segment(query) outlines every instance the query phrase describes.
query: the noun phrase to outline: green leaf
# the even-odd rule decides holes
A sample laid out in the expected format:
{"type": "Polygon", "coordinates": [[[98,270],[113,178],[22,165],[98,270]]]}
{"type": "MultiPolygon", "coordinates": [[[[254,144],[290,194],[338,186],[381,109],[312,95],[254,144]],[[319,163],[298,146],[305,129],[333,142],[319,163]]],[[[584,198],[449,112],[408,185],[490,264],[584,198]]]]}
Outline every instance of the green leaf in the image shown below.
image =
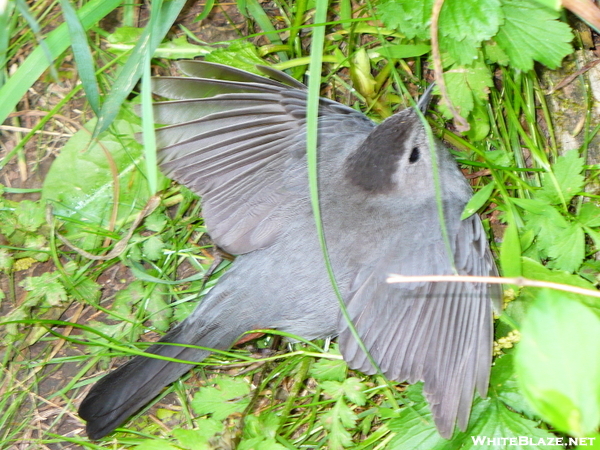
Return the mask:
{"type": "Polygon", "coordinates": [[[154,235],[149,237],[144,241],[143,248],[143,253],[148,259],[152,261],[156,261],[160,259],[163,255],[163,251],[165,244],[159,236],[154,235]]]}
{"type": "Polygon", "coordinates": [[[512,409],[531,418],[535,417],[535,412],[531,407],[521,391],[515,371],[514,366],[514,358],[513,353],[502,355],[494,360],[494,364],[492,368],[490,382],[490,395],[497,398],[512,409]]]}
{"type": "Polygon", "coordinates": [[[582,265],[585,255],[585,239],[584,232],[579,224],[571,224],[570,226],[561,230],[553,235],[546,249],[548,256],[552,260],[547,263],[549,267],[573,273],[582,265]]]}
{"type": "Polygon", "coordinates": [[[63,285],[59,280],[60,274],[57,272],[47,272],[37,277],[28,277],[19,283],[28,293],[28,298],[41,301],[41,306],[47,307],[52,306],[59,306],[68,299],[66,291],[63,285]]]}
{"type": "Polygon", "coordinates": [[[341,360],[331,360],[324,358],[322,358],[311,365],[309,372],[310,376],[314,377],[316,380],[321,382],[326,381],[342,381],[346,378],[347,370],[347,365],[345,361],[341,360]]]}
{"type": "Polygon", "coordinates": [[[459,1],[451,1],[445,2],[440,14],[439,23],[439,30],[442,35],[450,37],[458,41],[467,40],[475,42],[479,42],[492,38],[497,32],[500,25],[503,21],[503,15],[500,0],[463,0],[459,1]]]}
{"type": "Polygon", "coordinates": [[[142,443],[133,447],[136,450],[179,450],[178,448],[170,444],[162,439],[149,439],[141,441],[142,443]]]}
{"type": "Polygon", "coordinates": [[[578,214],[577,219],[581,224],[590,227],[600,227],[600,207],[596,204],[591,202],[587,202],[582,205],[580,209],[578,214]]]}
{"type": "Polygon", "coordinates": [[[444,69],[453,64],[463,65],[467,66],[471,64],[480,57],[479,49],[480,42],[468,39],[464,39],[460,41],[450,37],[446,37],[440,40],[440,50],[442,53],[443,63],[444,69]]]}
{"type": "Polygon", "coordinates": [[[221,433],[223,429],[223,423],[211,418],[202,418],[195,421],[198,428],[193,430],[179,428],[173,429],[173,436],[178,440],[178,445],[188,450],[204,450],[208,448],[209,441],[214,438],[217,433],[221,433]]]}
{"type": "Polygon", "coordinates": [[[372,57],[374,54],[383,56],[387,58],[403,59],[421,56],[427,53],[431,50],[431,46],[426,44],[393,44],[385,43],[383,46],[374,48],[366,52],[372,57]]]}
{"type": "Polygon", "coordinates": [[[353,428],[356,423],[356,416],[349,408],[341,397],[336,402],[334,407],[326,413],[321,416],[321,422],[323,426],[328,432],[327,438],[329,444],[326,448],[333,450],[339,450],[352,445],[352,439],[350,434],[346,428],[353,428]]]}
{"type": "MultiPolygon", "coordinates": [[[[487,101],[489,89],[493,84],[490,69],[482,62],[481,58],[469,66],[465,66],[453,65],[444,73],[444,77],[452,103],[463,117],[468,116],[474,108],[476,99],[482,101],[487,101]]],[[[446,117],[450,118],[451,114],[447,106],[443,101],[440,105],[440,110],[446,117]]],[[[438,94],[440,89],[435,89],[438,94]]]]}
{"type": "Polygon", "coordinates": [[[540,4],[548,8],[554,9],[554,10],[558,11],[562,8],[562,4],[561,0],[533,0],[540,4]]]}
{"type": "Polygon", "coordinates": [[[486,60],[493,64],[496,63],[505,66],[509,65],[509,59],[503,49],[499,46],[497,42],[491,40],[484,43],[483,49],[485,56],[486,60]]]}
{"type": "MultiPolygon", "coordinates": [[[[114,125],[115,134],[105,133],[84,152],[90,143],[91,130],[95,127],[95,121],[90,121],[69,140],[53,163],[44,182],[42,190],[42,200],[53,202],[54,214],[79,222],[67,223],[61,231],[66,230],[66,237],[71,240],[82,237],[82,229],[87,223],[101,229],[107,226],[110,220],[114,194],[113,177],[111,172],[112,160],[118,173],[118,180],[120,185],[117,218],[117,225],[122,224],[143,208],[149,194],[148,188],[141,164],[142,156],[139,144],[133,140],[133,134],[140,129],[129,120],[117,120],[114,125]],[[110,159],[106,154],[107,150],[110,154],[110,159]]],[[[96,235],[84,235],[85,241],[76,241],[77,245],[87,250],[94,248],[98,240],[96,235]]],[[[168,183],[165,177],[161,177],[162,187],[168,183]]]]}
{"type": "Polygon", "coordinates": [[[26,231],[34,232],[46,221],[45,216],[45,208],[43,202],[35,202],[28,200],[22,200],[15,205],[14,213],[21,228],[26,231]]]}
{"type": "Polygon", "coordinates": [[[516,372],[523,391],[530,403],[541,416],[559,430],[574,436],[586,436],[595,431],[600,424],[600,319],[589,308],[574,300],[576,296],[553,290],[544,289],[539,291],[536,299],[530,307],[521,329],[522,339],[517,347],[516,360],[516,372]]]}
{"type": "Polygon", "coordinates": [[[166,331],[170,328],[172,311],[165,300],[167,294],[164,285],[156,285],[145,302],[145,307],[150,316],[150,320],[155,327],[162,331],[166,331]]]}
{"type": "Polygon", "coordinates": [[[538,3],[531,0],[502,0],[502,8],[505,18],[504,24],[500,28],[498,33],[494,39],[507,55],[512,65],[517,69],[524,71],[532,70],[534,61],[538,61],[552,69],[558,67],[565,56],[572,53],[573,49],[570,43],[573,39],[573,35],[569,26],[557,20],[559,16],[557,12],[540,7],[538,3]]]}
{"type": "Polygon", "coordinates": [[[450,440],[443,439],[437,432],[427,405],[424,400],[409,407],[402,409],[399,417],[390,421],[389,429],[397,434],[390,442],[387,450],[452,450],[456,449],[477,450],[484,448],[491,450],[503,450],[507,449],[530,450],[558,449],[563,447],[554,444],[555,436],[544,430],[536,429],[536,423],[506,408],[502,401],[490,395],[487,399],[475,398],[472,409],[469,424],[465,432],[456,431],[450,440]],[[527,442],[518,440],[526,438],[527,442]]]}
{"type": "Polygon", "coordinates": [[[433,0],[406,0],[402,1],[394,0],[381,1],[377,7],[377,17],[384,23],[386,28],[397,30],[409,39],[417,38],[426,39],[430,39],[430,24],[433,0]]]}
{"type": "Polygon", "coordinates": [[[354,377],[350,377],[345,380],[342,384],[343,392],[346,398],[357,405],[362,406],[366,403],[366,396],[364,392],[366,387],[358,378],[354,377]]]}
{"type": "Polygon", "coordinates": [[[210,414],[214,420],[222,421],[232,414],[243,411],[251,400],[247,397],[250,392],[250,386],[245,380],[237,378],[221,377],[210,381],[217,386],[209,386],[201,388],[194,396],[191,405],[194,412],[198,415],[203,415],[210,414]]]}
{"type": "Polygon", "coordinates": [[[582,190],[584,183],[584,178],[582,174],[584,167],[584,159],[580,157],[577,150],[571,150],[563,156],[558,157],[556,162],[552,167],[552,174],[546,173],[542,174],[542,189],[536,191],[535,195],[537,199],[544,200],[552,204],[566,204],[578,193],[582,190]]]}
{"type": "Polygon", "coordinates": [[[496,183],[492,181],[477,191],[465,206],[465,207],[461,216],[461,220],[465,219],[476,213],[489,199],[493,191],[496,183]]]}
{"type": "Polygon", "coordinates": [[[231,43],[228,47],[215,50],[205,57],[205,61],[213,62],[235,67],[244,70],[263,75],[256,67],[256,65],[264,65],[265,61],[259,57],[255,46],[247,42],[236,41],[231,43]]]}

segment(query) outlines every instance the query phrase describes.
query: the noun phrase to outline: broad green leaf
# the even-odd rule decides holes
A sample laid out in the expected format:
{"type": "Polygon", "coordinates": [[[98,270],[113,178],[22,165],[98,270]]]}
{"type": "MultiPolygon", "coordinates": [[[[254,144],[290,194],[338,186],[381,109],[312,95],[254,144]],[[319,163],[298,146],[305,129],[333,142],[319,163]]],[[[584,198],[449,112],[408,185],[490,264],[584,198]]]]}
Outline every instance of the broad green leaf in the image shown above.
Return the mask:
{"type": "Polygon", "coordinates": [[[574,299],[574,295],[547,289],[538,290],[536,299],[530,307],[521,329],[522,338],[517,348],[515,365],[518,378],[523,392],[536,411],[556,428],[573,436],[585,436],[595,431],[600,424],[600,319],[593,311],[574,299]]]}
{"type": "MultiPolygon", "coordinates": [[[[551,445],[554,435],[546,431],[536,428],[537,424],[508,409],[500,399],[495,397],[493,389],[487,399],[475,398],[473,404],[470,420],[466,432],[456,430],[452,438],[448,441],[440,436],[436,429],[427,404],[422,396],[415,396],[414,392],[410,395],[415,403],[402,409],[398,418],[389,421],[389,429],[397,434],[390,442],[387,450],[451,450],[458,449],[479,450],[483,448],[491,450],[503,450],[507,449],[530,450],[557,449],[563,447],[556,445],[551,445]],[[526,436],[527,442],[519,440],[526,436]]],[[[420,390],[420,385],[409,386],[408,391],[420,390]]],[[[499,385],[498,390],[503,388],[499,385]]]]}
{"type": "Polygon", "coordinates": [[[371,56],[376,55],[380,55],[387,58],[403,59],[421,56],[427,53],[431,50],[431,46],[424,44],[389,44],[387,43],[380,47],[376,47],[366,52],[371,56]]]}
{"type": "Polygon", "coordinates": [[[584,167],[584,159],[580,157],[577,150],[571,150],[563,156],[558,157],[556,163],[552,165],[552,174],[546,173],[542,174],[542,189],[536,191],[535,195],[537,199],[544,200],[552,204],[568,204],[573,197],[582,190],[584,183],[584,178],[582,174],[584,167]]]}
{"type": "Polygon", "coordinates": [[[505,20],[494,39],[506,54],[515,68],[526,72],[533,68],[534,61],[538,61],[552,69],[558,67],[565,56],[572,53],[573,49],[570,43],[573,39],[573,35],[568,25],[557,20],[559,16],[557,12],[542,7],[533,0],[502,0],[502,9],[504,13],[505,20]]]}
{"type": "Polygon", "coordinates": [[[520,413],[524,414],[529,418],[535,418],[535,412],[529,404],[520,389],[514,366],[514,353],[512,350],[511,353],[500,356],[495,359],[491,374],[489,395],[497,398],[512,409],[520,413]]]}
{"type": "Polygon", "coordinates": [[[439,20],[439,30],[441,34],[459,41],[466,40],[473,41],[478,43],[491,38],[497,33],[500,25],[503,21],[503,15],[500,0],[463,0],[459,1],[448,1],[444,3],[439,20]]]}
{"type": "Polygon", "coordinates": [[[477,191],[465,206],[465,207],[461,216],[461,220],[465,219],[476,213],[489,199],[493,191],[496,183],[492,181],[477,191]]]}
{"type": "MultiPolygon", "coordinates": [[[[81,237],[82,229],[87,224],[101,229],[109,223],[112,210],[114,190],[111,158],[118,173],[117,178],[120,186],[118,204],[117,225],[122,226],[131,217],[144,207],[149,195],[147,184],[142,170],[140,145],[134,141],[133,136],[140,128],[129,120],[116,120],[114,126],[115,134],[105,133],[88,148],[91,140],[91,131],[95,125],[95,121],[90,121],[68,141],[50,168],[42,189],[42,200],[51,201],[54,209],[54,214],[79,223],[67,223],[63,229],[67,231],[67,238],[81,237]],[[109,158],[105,152],[111,153],[109,158]]],[[[75,243],[85,249],[90,249],[97,245],[97,236],[86,235],[86,239],[75,243]]],[[[161,182],[163,186],[168,182],[161,176],[161,182]]]]}

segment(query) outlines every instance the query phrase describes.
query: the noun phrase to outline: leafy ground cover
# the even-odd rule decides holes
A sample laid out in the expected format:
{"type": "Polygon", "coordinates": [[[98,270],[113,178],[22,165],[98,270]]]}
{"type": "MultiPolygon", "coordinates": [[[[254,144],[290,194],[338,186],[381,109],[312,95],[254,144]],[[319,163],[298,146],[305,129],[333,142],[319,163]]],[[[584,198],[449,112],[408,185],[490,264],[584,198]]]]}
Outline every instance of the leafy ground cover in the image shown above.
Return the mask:
{"type": "MultiPolygon", "coordinates": [[[[497,344],[489,397],[475,400],[469,428],[446,442],[435,431],[419,385],[392,384],[348,369],[332,342],[285,344],[275,333],[215,355],[170,388],[118,433],[98,442],[90,442],[75,411],[88,386],[129,355],[139,352],[186,315],[226,269],[228,260],[212,247],[202,221],[200,201],[183,187],[172,184],[156,171],[152,152],[133,139],[144,128],[132,107],[140,102],[147,115],[148,76],[173,74],[171,59],[199,57],[253,71],[255,64],[270,64],[302,80],[310,63],[323,62],[322,94],[350,105],[379,120],[404,107],[433,79],[437,64],[453,107],[440,99],[430,120],[434,133],[451,144],[476,193],[465,214],[482,213],[502,274],[597,291],[599,230],[597,130],[589,85],[583,76],[550,95],[557,84],[541,65],[575,74],[579,60],[571,52],[586,53],[589,30],[574,32],[559,9],[533,0],[447,1],[436,21],[433,1],[400,1],[319,3],[306,1],[262,3],[255,1],[185,5],[183,1],[154,1],[146,5],[99,0],[79,3],[42,1],[0,4],[0,52],[0,116],[2,120],[0,176],[0,272],[3,353],[0,389],[0,444],[3,448],[278,449],[289,448],[426,449],[478,447],[474,438],[531,437],[524,449],[560,447],[555,438],[595,438],[600,420],[600,323],[597,296],[506,284],[506,309],[496,326],[497,344]],[[557,101],[567,105],[569,116],[580,117],[567,146],[561,136],[565,113],[557,101]],[[147,203],[158,190],[162,194],[152,213],[147,203]],[[437,22],[439,46],[431,41],[431,24],[437,22]],[[581,94],[575,101],[566,93],[570,88],[581,94]],[[208,281],[203,276],[216,266],[208,281]]],[[[495,440],[488,448],[505,448],[507,443],[495,440]]]]}

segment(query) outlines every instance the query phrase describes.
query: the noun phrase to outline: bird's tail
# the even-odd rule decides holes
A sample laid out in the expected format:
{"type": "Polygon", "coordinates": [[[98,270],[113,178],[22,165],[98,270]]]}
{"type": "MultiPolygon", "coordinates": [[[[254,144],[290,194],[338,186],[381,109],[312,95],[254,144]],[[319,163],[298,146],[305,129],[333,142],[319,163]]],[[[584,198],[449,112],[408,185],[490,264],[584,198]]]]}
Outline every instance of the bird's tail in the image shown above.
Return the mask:
{"type": "Polygon", "coordinates": [[[186,320],[162,338],[159,342],[148,349],[148,353],[192,362],[188,364],[141,356],[137,356],[103,378],[94,385],[79,407],[79,415],[87,422],[86,429],[88,436],[92,439],[98,439],[108,434],[157,395],[162,388],[176,380],[193,367],[195,363],[200,362],[211,353],[207,350],[184,346],[191,344],[211,348],[228,349],[245,330],[233,332],[209,323],[204,327],[197,323],[191,324],[186,320]],[[202,335],[198,334],[197,330],[202,330],[202,335]],[[185,345],[171,345],[176,343],[185,345]]]}

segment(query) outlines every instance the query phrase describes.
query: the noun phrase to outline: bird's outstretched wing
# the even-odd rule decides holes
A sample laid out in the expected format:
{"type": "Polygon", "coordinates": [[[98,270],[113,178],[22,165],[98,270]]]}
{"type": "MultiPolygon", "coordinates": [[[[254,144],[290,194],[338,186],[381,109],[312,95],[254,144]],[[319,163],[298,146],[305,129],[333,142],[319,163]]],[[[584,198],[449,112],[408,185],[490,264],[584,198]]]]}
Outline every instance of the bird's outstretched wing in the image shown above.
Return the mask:
{"type": "MultiPolygon", "coordinates": [[[[285,74],[270,68],[261,69],[278,80],[272,80],[230,67],[199,61],[179,62],[180,69],[190,77],[161,77],[153,80],[153,90],[157,95],[178,100],[155,104],[155,122],[169,125],[159,129],[156,134],[160,166],[166,175],[183,184],[202,196],[204,217],[212,239],[221,247],[233,254],[240,254],[270,246],[287,220],[280,206],[293,203],[298,195],[308,196],[305,189],[291,189],[290,185],[299,184],[294,178],[305,177],[305,154],[307,93],[302,84],[285,74]]],[[[321,99],[319,111],[319,139],[334,139],[343,128],[365,138],[375,125],[361,113],[331,100],[321,99]]]]}
{"type": "MultiPolygon", "coordinates": [[[[404,242],[381,257],[376,263],[362,269],[357,275],[347,301],[348,311],[361,338],[380,369],[390,379],[412,383],[424,380],[424,391],[440,434],[447,438],[452,435],[456,421],[462,430],[466,428],[475,389],[482,397],[486,395],[491,364],[493,336],[492,317],[492,299],[499,302],[501,293],[498,285],[445,282],[436,283],[414,282],[403,284],[387,284],[386,279],[391,272],[406,275],[452,275],[452,271],[442,239],[417,242],[404,242]],[[410,252],[398,251],[400,245],[410,246],[410,252]]],[[[460,274],[491,276],[497,275],[495,266],[487,245],[486,237],[478,216],[474,215],[462,221],[452,243],[456,270],[460,274]]],[[[344,317],[340,318],[340,350],[352,368],[371,374],[376,371],[351,334],[344,317]]]]}

